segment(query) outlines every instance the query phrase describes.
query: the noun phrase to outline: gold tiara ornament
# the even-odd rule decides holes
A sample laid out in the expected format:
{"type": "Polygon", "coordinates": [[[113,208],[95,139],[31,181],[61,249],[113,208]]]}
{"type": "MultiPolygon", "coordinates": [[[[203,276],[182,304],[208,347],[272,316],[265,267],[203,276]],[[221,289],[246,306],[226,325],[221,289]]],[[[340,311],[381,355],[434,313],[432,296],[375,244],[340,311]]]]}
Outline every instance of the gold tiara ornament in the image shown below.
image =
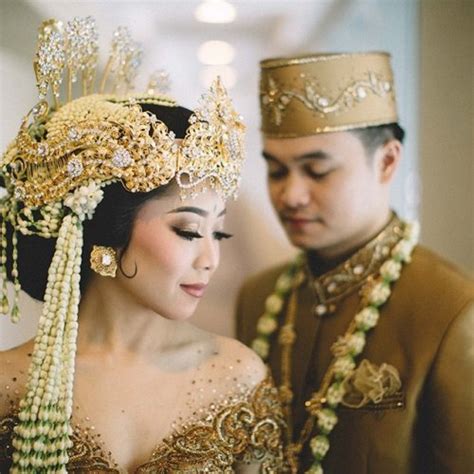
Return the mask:
{"type": "Polygon", "coordinates": [[[37,207],[60,200],[77,187],[92,180],[104,183],[120,180],[130,192],[147,192],[176,178],[181,190],[191,189],[204,182],[217,190],[226,197],[236,194],[239,183],[243,152],[243,133],[244,127],[220,81],[216,80],[201,101],[201,105],[190,118],[190,125],[183,140],[177,145],[174,133],[168,130],[167,126],[153,115],[142,111],[137,98],[118,101],[115,96],[95,94],[77,99],[64,105],[43,124],[43,118],[47,119],[48,107],[42,103],[43,114],[35,118],[40,121],[32,125],[25,120],[16,139],[9,147],[3,158],[3,173],[12,187],[15,198],[28,206],[37,207]],[[37,123],[42,124],[38,131],[37,123]]]}
{"type": "Polygon", "coordinates": [[[304,136],[321,133],[359,128],[396,122],[397,116],[393,76],[390,64],[390,56],[386,53],[361,53],[343,54],[319,54],[288,58],[269,59],[261,61],[260,99],[261,111],[261,129],[265,136],[279,138],[304,136]]]}
{"type": "MultiPolygon", "coordinates": [[[[141,50],[130,38],[128,31],[121,26],[114,35],[112,52],[101,82],[101,90],[110,81],[113,90],[122,94],[89,94],[61,105],[59,99],[63,70],[67,70],[67,98],[71,97],[73,85],[77,79],[78,71],[82,73],[83,91],[91,93],[97,54],[97,36],[92,18],[72,20],[64,30],[61,23],[50,20],[44,23],[41,32],[35,68],[41,100],[24,120],[17,137],[7,150],[2,160],[2,169],[7,185],[11,185],[16,198],[29,206],[39,206],[59,200],[77,186],[92,179],[102,182],[121,180],[128,190],[145,192],[186,174],[188,180],[178,179],[184,190],[207,180],[226,197],[236,193],[244,151],[242,119],[235,111],[224,87],[218,78],[201,100],[199,107],[191,118],[186,136],[180,145],[176,145],[174,133],[168,131],[167,126],[150,114],[142,111],[138,102],[155,103],[171,107],[178,105],[172,99],[162,96],[128,95],[140,60],[141,50]],[[44,98],[50,88],[55,104],[52,110],[44,98]],[[112,72],[116,78],[111,82],[112,72]]],[[[162,74],[150,82],[149,88],[154,94],[159,78],[164,83],[162,74]]]]}
{"type": "Polygon", "coordinates": [[[147,192],[175,180],[183,197],[211,188],[225,198],[237,195],[244,154],[244,125],[218,77],[201,99],[190,119],[184,138],[177,140],[174,133],[155,115],[142,109],[141,104],[154,104],[165,107],[178,107],[176,101],[161,93],[170,85],[167,74],[159,70],[152,76],[145,94],[131,93],[142,54],[141,47],[133,41],[127,29],[121,26],[114,34],[110,56],[100,81],[96,76],[98,56],[98,37],[93,18],[74,18],[66,24],[50,19],[41,25],[34,67],[40,101],[24,118],[17,135],[1,158],[0,171],[7,193],[0,201],[0,274],[2,281],[0,310],[15,322],[19,319],[18,296],[21,289],[18,265],[18,233],[56,239],[55,250],[49,269],[42,313],[39,322],[25,396],[20,403],[19,420],[12,443],[14,448],[11,473],[66,472],[70,445],[74,370],[78,321],[84,220],[91,219],[104,194],[103,186],[120,181],[129,192],[147,192]],[[11,249],[11,274],[15,291],[11,307],[7,297],[7,258],[11,249]],[[11,243],[7,238],[7,223],[12,227],[11,243]],[[99,85],[98,92],[94,92],[96,81],[99,85]]]}

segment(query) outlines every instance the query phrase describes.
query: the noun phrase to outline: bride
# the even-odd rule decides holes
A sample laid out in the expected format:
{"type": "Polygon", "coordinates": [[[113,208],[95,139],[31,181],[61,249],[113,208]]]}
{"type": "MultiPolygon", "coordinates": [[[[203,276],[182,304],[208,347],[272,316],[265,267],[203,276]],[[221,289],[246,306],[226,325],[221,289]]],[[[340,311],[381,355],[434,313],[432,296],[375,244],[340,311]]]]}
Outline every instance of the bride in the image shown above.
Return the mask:
{"type": "Polygon", "coordinates": [[[43,23],[35,68],[41,95],[50,87],[55,104],[50,107],[43,98],[26,120],[2,159],[1,172],[8,193],[1,203],[2,254],[1,275],[14,283],[15,295],[10,305],[4,292],[2,306],[15,322],[19,317],[17,302],[19,289],[44,302],[36,339],[0,354],[0,471],[17,473],[84,472],[280,472],[283,467],[281,437],[284,428],[276,391],[259,357],[238,342],[200,330],[188,322],[219,264],[219,243],[231,236],[224,231],[225,199],[237,190],[243,154],[243,126],[222,85],[217,80],[193,113],[149,88],[147,95],[132,95],[125,91],[134,73],[135,46],[124,29],[117,30],[103,86],[112,83],[114,94],[92,94],[93,63],[97,55],[95,25],[91,18],[71,20],[65,28],[53,20],[43,23]],[[60,72],[67,68],[69,78],[82,74],[84,96],[59,103],[60,72]]]}

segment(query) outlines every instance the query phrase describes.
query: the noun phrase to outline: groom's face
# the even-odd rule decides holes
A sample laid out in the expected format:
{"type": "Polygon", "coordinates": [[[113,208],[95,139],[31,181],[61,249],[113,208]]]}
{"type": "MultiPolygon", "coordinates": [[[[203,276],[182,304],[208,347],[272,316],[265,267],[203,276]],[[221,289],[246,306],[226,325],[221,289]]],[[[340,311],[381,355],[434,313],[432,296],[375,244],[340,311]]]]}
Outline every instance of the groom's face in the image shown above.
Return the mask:
{"type": "Polygon", "coordinates": [[[352,240],[360,239],[366,229],[370,227],[379,215],[381,202],[385,202],[385,190],[375,169],[375,160],[368,157],[365,149],[358,137],[349,132],[334,132],[304,137],[283,139],[265,138],[263,155],[267,163],[269,192],[273,205],[290,240],[294,245],[304,250],[324,250],[337,252],[338,247],[349,247],[352,240]]]}

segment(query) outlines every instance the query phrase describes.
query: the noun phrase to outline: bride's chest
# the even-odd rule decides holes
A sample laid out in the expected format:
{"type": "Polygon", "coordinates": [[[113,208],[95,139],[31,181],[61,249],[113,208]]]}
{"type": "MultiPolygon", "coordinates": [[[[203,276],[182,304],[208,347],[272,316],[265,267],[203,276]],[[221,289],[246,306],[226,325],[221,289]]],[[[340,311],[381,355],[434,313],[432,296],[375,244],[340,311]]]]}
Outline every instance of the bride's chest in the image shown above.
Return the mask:
{"type": "Polygon", "coordinates": [[[199,393],[193,391],[193,380],[188,377],[162,376],[156,374],[136,373],[131,374],[122,369],[99,375],[95,373],[77,374],[75,384],[73,424],[78,434],[77,438],[78,442],[91,444],[91,448],[97,448],[116,465],[125,466],[131,472],[137,467],[150,459],[150,455],[163,440],[168,437],[187,419],[199,412],[199,393]]]}

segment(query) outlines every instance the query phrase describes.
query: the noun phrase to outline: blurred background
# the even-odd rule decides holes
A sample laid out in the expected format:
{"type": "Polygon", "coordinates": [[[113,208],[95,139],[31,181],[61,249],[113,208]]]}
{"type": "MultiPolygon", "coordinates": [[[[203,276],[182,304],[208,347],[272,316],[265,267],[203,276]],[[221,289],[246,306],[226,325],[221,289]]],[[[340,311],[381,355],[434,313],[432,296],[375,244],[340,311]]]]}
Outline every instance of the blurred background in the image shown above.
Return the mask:
{"type": "MultiPolygon", "coordinates": [[[[281,230],[268,200],[259,129],[258,90],[258,61],[264,58],[312,52],[382,50],[390,52],[396,81],[400,121],[407,133],[403,162],[392,195],[393,207],[405,218],[419,218],[422,228],[422,242],[469,272],[474,273],[474,126],[473,122],[474,2],[470,0],[313,0],[309,1],[239,0],[150,1],[92,0],[0,0],[0,149],[4,150],[17,131],[22,117],[37,101],[32,62],[36,46],[37,28],[42,21],[52,17],[66,21],[75,16],[94,16],[99,30],[102,66],[107,58],[111,35],[118,25],[128,26],[134,38],[144,46],[144,57],[136,90],[144,89],[151,72],[163,68],[169,72],[172,84],[171,93],[182,105],[193,108],[204,89],[217,74],[221,75],[248,126],[247,157],[239,201],[229,204],[227,230],[236,236],[223,244],[221,265],[194,319],[198,325],[225,335],[233,335],[233,311],[238,288],[247,275],[289,258],[294,252],[281,230]]],[[[22,321],[14,327],[6,318],[0,321],[0,349],[15,345],[34,335],[40,305],[24,295],[22,299],[22,321]]]]}

